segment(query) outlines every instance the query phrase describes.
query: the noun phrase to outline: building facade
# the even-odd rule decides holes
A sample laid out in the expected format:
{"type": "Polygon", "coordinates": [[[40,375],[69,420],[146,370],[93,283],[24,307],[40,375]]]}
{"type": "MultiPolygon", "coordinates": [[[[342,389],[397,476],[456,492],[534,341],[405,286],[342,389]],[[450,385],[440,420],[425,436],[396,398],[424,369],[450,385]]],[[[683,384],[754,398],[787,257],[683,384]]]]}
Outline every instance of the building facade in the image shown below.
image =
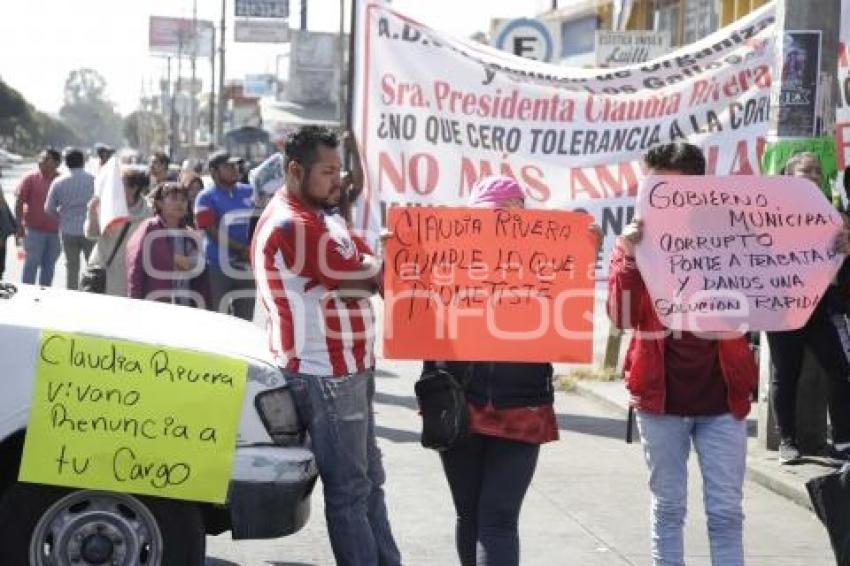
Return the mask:
{"type": "Polygon", "coordinates": [[[595,62],[595,34],[597,30],[648,30],[669,32],[673,47],[689,44],[744,16],[767,2],[767,0],[560,0],[559,7],[540,14],[537,18],[555,23],[560,30],[560,64],[572,66],[592,66],[595,62]]]}

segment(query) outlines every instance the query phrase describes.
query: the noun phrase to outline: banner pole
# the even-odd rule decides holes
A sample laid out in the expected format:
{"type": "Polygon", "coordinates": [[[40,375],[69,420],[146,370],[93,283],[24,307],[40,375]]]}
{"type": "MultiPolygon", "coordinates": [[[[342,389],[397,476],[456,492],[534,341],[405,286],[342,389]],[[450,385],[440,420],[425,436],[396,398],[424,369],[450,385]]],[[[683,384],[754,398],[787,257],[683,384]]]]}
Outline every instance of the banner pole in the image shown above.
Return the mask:
{"type": "MultiPolygon", "coordinates": [[[[346,101],[347,107],[346,111],[345,126],[345,130],[351,130],[353,119],[354,81],[356,49],[355,32],[356,34],[358,4],[357,0],[351,0],[351,13],[349,39],[348,81],[348,85],[346,101]]],[[[342,36],[340,39],[342,43],[342,36]]]]}

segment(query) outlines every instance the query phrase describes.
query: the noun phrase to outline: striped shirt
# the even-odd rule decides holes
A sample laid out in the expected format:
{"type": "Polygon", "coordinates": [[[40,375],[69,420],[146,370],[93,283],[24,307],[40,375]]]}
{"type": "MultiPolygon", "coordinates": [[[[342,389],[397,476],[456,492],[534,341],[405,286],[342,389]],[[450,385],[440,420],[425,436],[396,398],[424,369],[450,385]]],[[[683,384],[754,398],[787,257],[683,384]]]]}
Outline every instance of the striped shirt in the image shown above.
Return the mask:
{"type": "Polygon", "coordinates": [[[50,187],[45,205],[45,212],[59,218],[59,232],[63,234],[83,236],[88,203],[94,194],[94,177],[81,168],[75,168],[55,179],[50,187]]]}
{"type": "Polygon", "coordinates": [[[259,221],[252,245],[251,256],[259,298],[267,313],[270,349],[281,367],[291,372],[321,376],[342,376],[363,371],[374,366],[374,315],[369,298],[342,301],[334,292],[346,275],[359,270],[363,254],[372,254],[365,242],[350,234],[341,215],[317,212],[307,207],[295,197],[279,191],[265,210],[259,221]]]}

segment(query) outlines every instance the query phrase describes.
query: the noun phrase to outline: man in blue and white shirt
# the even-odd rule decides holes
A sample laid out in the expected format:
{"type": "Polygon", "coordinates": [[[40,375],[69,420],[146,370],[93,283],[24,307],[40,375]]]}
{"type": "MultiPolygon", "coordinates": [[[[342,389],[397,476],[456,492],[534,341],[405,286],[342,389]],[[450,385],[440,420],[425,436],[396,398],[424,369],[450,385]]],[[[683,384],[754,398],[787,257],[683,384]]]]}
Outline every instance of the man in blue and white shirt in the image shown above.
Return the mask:
{"type": "Polygon", "coordinates": [[[237,160],[223,150],[211,155],[208,161],[209,172],[215,184],[201,191],[196,198],[194,213],[197,228],[205,231],[204,245],[211,300],[210,310],[231,314],[249,321],[253,319],[255,300],[255,285],[253,275],[248,264],[248,252],[250,243],[249,222],[254,205],[252,186],[238,182],[239,174],[236,164],[237,160]]]}

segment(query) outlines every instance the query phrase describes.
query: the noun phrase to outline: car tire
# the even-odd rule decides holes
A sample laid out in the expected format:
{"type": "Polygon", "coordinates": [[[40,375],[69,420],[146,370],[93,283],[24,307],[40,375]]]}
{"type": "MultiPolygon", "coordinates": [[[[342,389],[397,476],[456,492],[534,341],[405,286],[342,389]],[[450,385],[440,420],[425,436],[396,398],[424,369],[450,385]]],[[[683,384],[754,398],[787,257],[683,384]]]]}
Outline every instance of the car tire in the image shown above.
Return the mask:
{"type": "Polygon", "coordinates": [[[6,490],[0,500],[0,564],[30,564],[34,566],[46,566],[64,562],[57,557],[70,556],[84,548],[86,552],[104,551],[102,541],[109,539],[106,544],[110,552],[124,552],[123,556],[114,553],[107,563],[123,566],[203,566],[205,554],[205,531],[201,512],[197,505],[181,501],[135,496],[120,493],[70,489],[26,483],[15,483],[6,490]],[[156,559],[156,554],[161,554],[161,560],[156,559]],[[98,541],[90,540],[93,535],[98,541]]]}

